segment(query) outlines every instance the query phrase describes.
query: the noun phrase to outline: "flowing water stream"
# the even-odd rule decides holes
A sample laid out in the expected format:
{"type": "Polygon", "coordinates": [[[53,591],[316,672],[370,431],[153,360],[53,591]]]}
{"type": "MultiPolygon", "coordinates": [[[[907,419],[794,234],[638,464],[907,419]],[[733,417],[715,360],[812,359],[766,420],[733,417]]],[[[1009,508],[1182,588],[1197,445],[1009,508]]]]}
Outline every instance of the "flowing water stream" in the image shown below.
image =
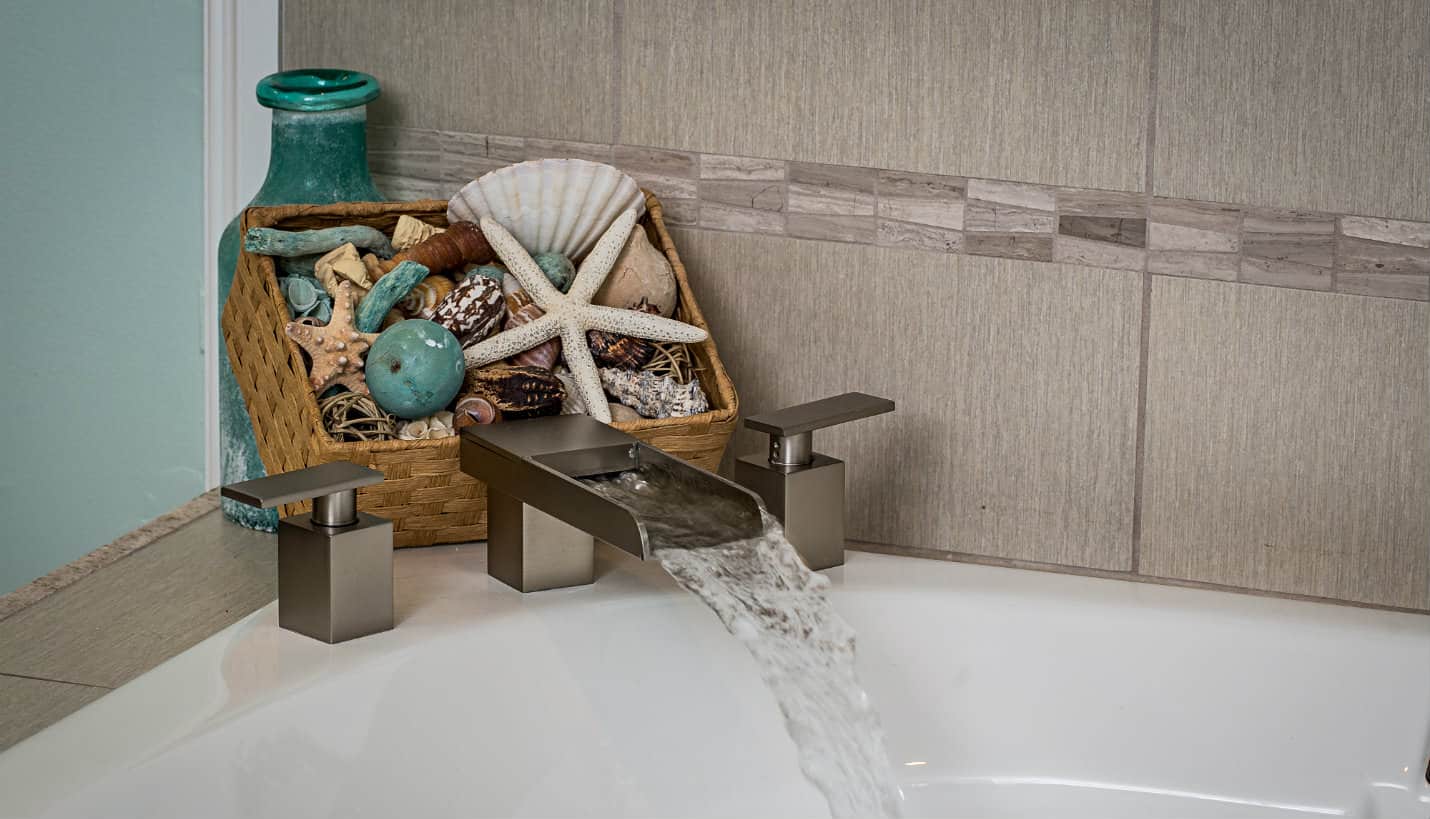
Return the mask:
{"type": "Polygon", "coordinates": [[[829,603],[828,579],[807,569],[772,518],[755,521],[739,506],[698,492],[674,473],[649,465],[619,475],[584,479],[595,490],[634,511],[647,529],[651,548],[665,569],[680,585],[703,600],[753,655],[784,716],[788,732],[797,746],[802,771],[824,795],[834,817],[897,817],[901,796],[893,776],[877,714],[854,671],[855,634],[829,603]]]}

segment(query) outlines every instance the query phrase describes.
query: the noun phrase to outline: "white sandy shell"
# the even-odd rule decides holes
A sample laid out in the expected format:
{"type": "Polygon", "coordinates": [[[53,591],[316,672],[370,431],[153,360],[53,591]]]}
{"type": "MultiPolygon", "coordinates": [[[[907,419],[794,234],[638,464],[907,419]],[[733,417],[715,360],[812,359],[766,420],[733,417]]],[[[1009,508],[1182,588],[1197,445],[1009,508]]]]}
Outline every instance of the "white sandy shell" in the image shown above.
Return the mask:
{"type": "Polygon", "coordinates": [[[456,434],[453,413],[446,411],[439,411],[433,415],[409,421],[401,425],[398,430],[398,439],[403,440],[415,440],[438,439],[452,436],[456,434]]]}
{"type": "Polygon", "coordinates": [[[479,222],[482,217],[489,217],[507,229],[530,254],[557,252],[579,261],[621,213],[631,208],[643,215],[645,199],[634,179],[610,165],[577,159],[541,159],[519,163],[492,171],[467,184],[449,201],[448,220],[479,222]]]}

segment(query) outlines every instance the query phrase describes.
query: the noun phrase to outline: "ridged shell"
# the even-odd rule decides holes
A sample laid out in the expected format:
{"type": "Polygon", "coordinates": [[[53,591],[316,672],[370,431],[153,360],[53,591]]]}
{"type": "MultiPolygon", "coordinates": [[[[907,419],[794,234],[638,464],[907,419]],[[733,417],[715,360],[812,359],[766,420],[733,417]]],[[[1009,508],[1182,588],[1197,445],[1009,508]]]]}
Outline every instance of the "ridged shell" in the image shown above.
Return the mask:
{"type": "Polygon", "coordinates": [[[480,276],[467,279],[453,289],[434,309],[432,320],[452,332],[464,347],[480,342],[499,324],[505,313],[501,288],[491,280],[480,276]]]}
{"type": "Polygon", "coordinates": [[[431,275],[419,283],[405,296],[398,302],[397,307],[409,318],[431,319],[439,303],[455,289],[455,284],[449,277],[438,275],[431,275]]]}
{"type": "Polygon", "coordinates": [[[634,179],[612,166],[578,159],[541,159],[519,163],[492,171],[467,184],[450,200],[447,215],[450,222],[464,221],[477,222],[483,217],[491,217],[509,231],[530,254],[558,252],[572,259],[582,259],[600,236],[624,210],[636,209],[638,216],[644,212],[644,197],[634,179]]]}
{"type": "Polygon", "coordinates": [[[652,343],[646,340],[630,336],[624,336],[602,331],[589,331],[588,336],[588,344],[593,358],[599,366],[634,370],[638,370],[645,366],[653,357],[655,349],[652,343]]]}
{"type": "Polygon", "coordinates": [[[488,399],[504,418],[524,418],[559,414],[565,391],[563,384],[552,372],[536,367],[515,367],[502,365],[468,369],[463,389],[463,394],[474,394],[488,399]]]}
{"type": "MultiPolygon", "coordinates": [[[[655,348],[653,343],[644,339],[602,331],[590,331],[587,335],[589,347],[593,358],[599,366],[634,370],[638,370],[645,366],[654,356],[655,348]]],[[[657,314],[658,310],[643,300],[635,309],[641,312],[657,314]]]]}
{"type": "MultiPolygon", "coordinates": [[[[504,281],[503,285],[505,305],[508,313],[502,330],[508,330],[535,320],[544,314],[543,310],[535,304],[527,292],[518,286],[508,291],[504,281]]],[[[525,366],[538,367],[549,370],[554,367],[559,358],[561,350],[561,339],[556,337],[506,359],[507,363],[517,366],[525,366]]]]}

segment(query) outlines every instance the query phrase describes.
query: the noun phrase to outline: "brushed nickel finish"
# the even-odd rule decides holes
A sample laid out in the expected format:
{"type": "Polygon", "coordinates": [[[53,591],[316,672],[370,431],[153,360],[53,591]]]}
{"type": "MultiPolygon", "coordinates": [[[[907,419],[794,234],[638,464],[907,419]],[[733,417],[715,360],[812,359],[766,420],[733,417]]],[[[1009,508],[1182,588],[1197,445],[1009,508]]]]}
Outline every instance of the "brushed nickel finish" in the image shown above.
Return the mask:
{"type": "Polygon", "coordinates": [[[357,522],[356,493],[355,489],[348,489],[337,492],[313,497],[312,518],[313,522],[324,526],[335,527],[347,526],[357,522]]]}
{"type": "Polygon", "coordinates": [[[563,415],[467,427],[461,435],[461,470],[488,486],[488,537],[492,576],[523,592],[559,588],[593,582],[585,567],[592,559],[594,537],[644,560],[652,555],[646,528],[632,510],[593,491],[577,478],[622,472],[647,464],[659,465],[698,485],[702,494],[731,500],[745,510],[752,527],[759,526],[762,505],[756,493],[677,459],[586,415],[563,415]]]}
{"type": "Polygon", "coordinates": [[[381,482],[383,473],[348,462],[335,462],[222,487],[222,495],[262,509],[313,498],[313,514],[289,516],[278,523],[279,626],[328,643],[336,643],[390,629],[394,626],[393,581],[393,526],[388,520],[356,511],[356,488],[381,482]]]}
{"type": "Polygon", "coordinates": [[[590,584],[595,580],[595,540],[592,535],[498,490],[488,488],[488,574],[523,593],[590,584]]]}
{"type": "Polygon", "coordinates": [[[844,564],[845,525],[845,466],[842,461],[814,452],[812,435],[818,429],[893,411],[895,402],[863,393],[851,392],[744,419],[746,427],[770,434],[768,457],[755,455],[739,457],[735,464],[735,480],[759,494],[769,512],[782,522],[785,534],[810,569],[817,571],[844,564]]]}
{"type": "Polygon", "coordinates": [[[278,558],[279,626],[328,643],[337,643],[394,628],[393,577],[393,526],[389,520],[358,512],[356,524],[336,529],[321,525],[304,516],[293,516],[280,521],[278,558]]]}

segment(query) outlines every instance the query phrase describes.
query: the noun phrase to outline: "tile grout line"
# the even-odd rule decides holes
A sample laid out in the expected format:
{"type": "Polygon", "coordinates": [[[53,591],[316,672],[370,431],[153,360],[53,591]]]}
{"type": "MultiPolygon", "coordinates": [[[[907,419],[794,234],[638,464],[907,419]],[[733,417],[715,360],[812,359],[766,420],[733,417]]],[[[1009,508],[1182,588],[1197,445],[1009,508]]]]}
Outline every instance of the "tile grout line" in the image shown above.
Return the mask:
{"type": "Polygon", "coordinates": [[[1150,239],[1154,185],[1159,46],[1160,0],[1152,0],[1149,51],[1149,70],[1146,106],[1146,122],[1144,146],[1144,196],[1146,249],[1143,258],[1138,350],[1138,370],[1135,418],[1131,532],[1129,572],[1140,574],[1145,472],[1148,379],[1151,327],[1152,287],[1150,239]]]}
{"type": "Polygon", "coordinates": [[[622,88],[623,82],[624,48],[624,0],[612,0],[611,26],[613,61],[611,72],[611,86],[613,119],[612,128],[612,146],[620,144],[621,139],[623,112],[622,88]]]}
{"type": "Polygon", "coordinates": [[[53,683],[99,689],[107,691],[111,691],[115,689],[110,686],[98,685],[38,676],[5,672],[0,672],[0,677],[6,677],[53,683]]]}

